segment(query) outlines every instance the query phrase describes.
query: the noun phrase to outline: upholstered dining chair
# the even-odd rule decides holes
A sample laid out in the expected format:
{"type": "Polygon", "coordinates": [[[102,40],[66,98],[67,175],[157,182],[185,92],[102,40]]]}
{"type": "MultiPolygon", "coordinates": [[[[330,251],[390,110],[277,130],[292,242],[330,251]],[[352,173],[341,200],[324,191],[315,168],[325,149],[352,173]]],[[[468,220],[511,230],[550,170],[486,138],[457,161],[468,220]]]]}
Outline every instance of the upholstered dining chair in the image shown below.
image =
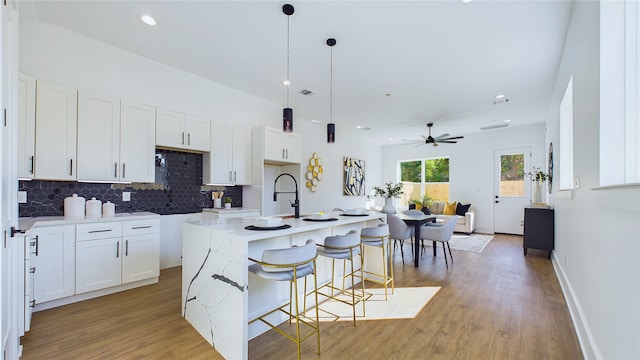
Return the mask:
{"type": "Polygon", "coordinates": [[[446,252],[448,248],[450,258],[453,264],[453,260],[449,244],[449,240],[450,240],[454,231],[457,220],[456,216],[452,217],[443,224],[431,224],[423,225],[420,230],[420,237],[422,241],[428,241],[441,242],[443,245],[443,252],[444,254],[446,267],[448,268],[447,256],[446,252]],[[446,249],[444,248],[446,243],[446,249]]]}
{"type": "MultiPolygon", "coordinates": [[[[306,301],[306,277],[313,274],[313,292],[315,296],[315,303],[318,304],[316,266],[317,251],[314,239],[310,239],[302,246],[279,249],[269,249],[263,251],[261,260],[248,258],[255,263],[247,268],[252,273],[267,280],[280,281],[288,281],[290,285],[290,297],[289,302],[250,321],[249,324],[259,320],[297,344],[298,359],[301,359],[301,342],[315,334],[317,335],[317,354],[320,355],[320,340],[319,317],[317,305],[315,311],[315,319],[311,318],[307,319],[300,315],[298,279],[304,278],[305,289],[304,296],[306,301]],[[296,335],[292,335],[269,321],[266,316],[279,311],[289,316],[290,321],[295,318],[296,335]],[[305,336],[301,336],[300,324],[305,325],[312,330],[305,336]]],[[[305,307],[302,312],[307,312],[305,307]]]]}
{"type": "MultiPolygon", "coordinates": [[[[405,239],[413,239],[414,233],[414,227],[408,225],[401,219],[397,216],[393,214],[387,214],[387,223],[389,226],[390,237],[394,242],[393,246],[395,251],[396,246],[399,245],[402,258],[403,266],[404,264],[404,260],[403,247],[405,239]]],[[[413,253],[413,246],[412,251],[413,253]]]]}

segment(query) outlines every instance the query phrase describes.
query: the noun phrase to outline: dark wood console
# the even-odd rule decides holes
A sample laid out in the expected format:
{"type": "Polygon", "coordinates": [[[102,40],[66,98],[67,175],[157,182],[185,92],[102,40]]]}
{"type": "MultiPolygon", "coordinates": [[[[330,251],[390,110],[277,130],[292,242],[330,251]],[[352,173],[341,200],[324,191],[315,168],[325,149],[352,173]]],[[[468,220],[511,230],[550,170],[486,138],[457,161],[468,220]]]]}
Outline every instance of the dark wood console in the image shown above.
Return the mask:
{"type": "Polygon", "coordinates": [[[551,258],[551,252],[554,248],[554,210],[547,208],[525,208],[524,223],[524,234],[523,241],[524,255],[527,255],[527,248],[545,250],[549,259],[551,258]]]}

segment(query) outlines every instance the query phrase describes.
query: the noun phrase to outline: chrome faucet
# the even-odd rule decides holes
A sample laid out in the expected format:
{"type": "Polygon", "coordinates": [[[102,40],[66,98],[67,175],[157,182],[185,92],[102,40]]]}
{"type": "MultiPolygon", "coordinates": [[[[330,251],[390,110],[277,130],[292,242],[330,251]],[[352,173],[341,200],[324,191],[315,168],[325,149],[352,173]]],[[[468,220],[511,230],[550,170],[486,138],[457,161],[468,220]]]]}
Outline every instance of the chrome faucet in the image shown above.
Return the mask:
{"type": "Polygon", "coordinates": [[[277,202],[277,195],[283,193],[294,193],[295,195],[295,200],[291,205],[294,209],[294,216],[295,218],[299,218],[299,206],[298,191],[298,187],[297,182],[294,176],[288,173],[283,173],[279,175],[275,178],[274,185],[274,189],[273,200],[277,202]],[[295,191],[284,192],[280,192],[276,191],[276,186],[279,178],[283,176],[286,175],[292,178],[294,182],[295,186],[295,191]]]}

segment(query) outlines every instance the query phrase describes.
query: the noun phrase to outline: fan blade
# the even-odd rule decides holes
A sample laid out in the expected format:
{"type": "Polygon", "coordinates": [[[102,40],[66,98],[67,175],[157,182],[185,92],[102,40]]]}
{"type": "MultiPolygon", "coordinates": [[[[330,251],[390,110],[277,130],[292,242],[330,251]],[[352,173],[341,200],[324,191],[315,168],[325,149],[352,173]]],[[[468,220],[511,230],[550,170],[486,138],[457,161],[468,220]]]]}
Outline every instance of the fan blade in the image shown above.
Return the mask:
{"type": "Polygon", "coordinates": [[[421,137],[426,140],[429,139],[427,137],[423,135],[418,135],[421,137]]]}
{"type": "Polygon", "coordinates": [[[465,137],[461,136],[455,136],[457,137],[452,137],[440,139],[441,140],[453,140],[462,139],[465,137]]]}
{"type": "Polygon", "coordinates": [[[442,141],[438,141],[438,143],[457,143],[457,141],[445,140],[440,140],[442,141]]]}
{"type": "Polygon", "coordinates": [[[434,138],[437,140],[445,138],[451,135],[447,133],[440,135],[434,138]]]}

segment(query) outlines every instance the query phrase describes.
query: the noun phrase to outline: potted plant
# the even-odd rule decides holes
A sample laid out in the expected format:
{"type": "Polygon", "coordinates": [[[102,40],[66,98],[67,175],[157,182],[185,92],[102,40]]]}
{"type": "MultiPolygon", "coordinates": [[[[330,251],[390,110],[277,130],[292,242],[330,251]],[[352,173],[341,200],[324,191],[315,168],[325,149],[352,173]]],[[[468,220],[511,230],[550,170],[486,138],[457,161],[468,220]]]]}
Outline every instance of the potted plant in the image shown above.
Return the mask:
{"type": "Polygon", "coordinates": [[[387,182],[383,187],[373,187],[373,196],[379,196],[385,198],[385,204],[382,209],[382,212],[387,213],[395,213],[395,208],[392,203],[392,198],[400,198],[403,193],[404,195],[402,182],[395,183],[391,182],[387,182]]]}
{"type": "Polygon", "coordinates": [[[531,171],[526,173],[525,175],[531,177],[531,179],[534,183],[533,192],[533,203],[536,204],[542,203],[542,184],[549,179],[549,175],[538,167],[533,166],[531,171]]]}
{"type": "Polygon", "coordinates": [[[229,209],[231,208],[232,198],[230,197],[225,197],[224,200],[224,205],[225,209],[229,209]]]}
{"type": "Polygon", "coordinates": [[[415,210],[420,210],[424,208],[428,208],[433,202],[432,198],[425,194],[419,199],[410,199],[409,203],[415,205],[415,210]]]}

